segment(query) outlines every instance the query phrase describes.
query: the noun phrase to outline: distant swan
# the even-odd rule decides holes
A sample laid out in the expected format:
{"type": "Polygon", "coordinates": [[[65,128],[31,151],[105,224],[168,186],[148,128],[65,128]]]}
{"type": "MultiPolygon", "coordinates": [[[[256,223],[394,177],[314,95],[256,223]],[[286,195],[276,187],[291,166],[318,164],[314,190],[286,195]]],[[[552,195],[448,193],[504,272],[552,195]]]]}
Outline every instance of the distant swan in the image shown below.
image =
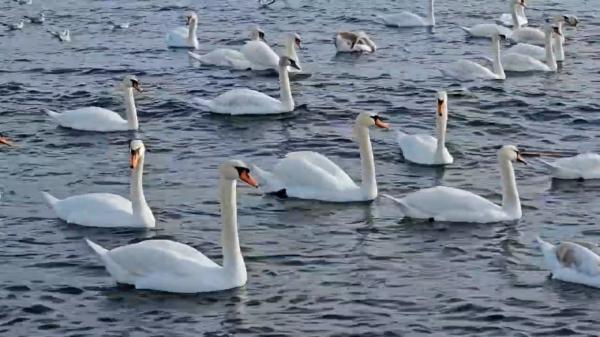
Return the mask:
{"type": "Polygon", "coordinates": [[[166,39],[168,47],[175,48],[189,48],[198,49],[199,45],[196,33],[197,29],[197,22],[198,20],[196,12],[189,12],[186,16],[186,21],[187,27],[179,27],[173,30],[167,34],[166,39]]]}
{"type": "Polygon", "coordinates": [[[451,64],[439,69],[444,75],[460,80],[474,80],[478,79],[491,80],[504,80],[506,77],[500,55],[500,39],[504,37],[496,33],[492,36],[493,58],[493,66],[492,70],[472,61],[466,60],[459,60],[458,62],[451,64]]]}
{"type": "Polygon", "coordinates": [[[361,32],[340,32],[336,34],[334,41],[337,51],[338,52],[346,52],[371,53],[376,50],[376,46],[374,43],[365,32],[359,31],[361,32]]]}
{"type": "Polygon", "coordinates": [[[409,12],[405,11],[400,13],[394,14],[377,15],[385,24],[389,26],[402,27],[414,27],[431,26],[435,26],[434,7],[434,0],[429,0],[429,4],[428,13],[427,17],[422,17],[416,14],[409,12]]]}
{"type": "MultiPolygon", "coordinates": [[[[510,0],[509,13],[502,13],[497,21],[497,23],[505,26],[512,27],[513,23],[512,11],[514,0],[510,0]]],[[[519,6],[517,9],[517,17],[519,26],[525,26],[528,24],[528,20],[526,16],[525,11],[526,6],[519,6]]]]}
{"type": "Polygon", "coordinates": [[[581,284],[593,287],[600,288],[600,257],[588,247],[572,242],[563,242],[555,246],[537,237],[537,241],[543,254],[545,267],[551,272],[551,278],[567,282],[581,284]]]}

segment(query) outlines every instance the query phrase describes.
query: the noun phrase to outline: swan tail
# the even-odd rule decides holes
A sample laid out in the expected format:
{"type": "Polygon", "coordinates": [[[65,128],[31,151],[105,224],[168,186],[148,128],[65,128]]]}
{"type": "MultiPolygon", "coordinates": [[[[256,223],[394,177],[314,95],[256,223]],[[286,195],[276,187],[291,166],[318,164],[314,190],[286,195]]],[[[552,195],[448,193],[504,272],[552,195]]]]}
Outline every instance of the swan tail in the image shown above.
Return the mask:
{"type": "Polygon", "coordinates": [[[192,58],[202,63],[202,56],[196,53],[189,51],[188,50],[188,55],[192,58]]]}
{"type": "Polygon", "coordinates": [[[210,108],[211,106],[211,100],[209,100],[198,98],[193,98],[193,101],[202,106],[204,106],[210,108]]]}
{"type": "Polygon", "coordinates": [[[51,117],[57,119],[60,115],[61,114],[54,111],[47,109],[43,109],[46,114],[51,117]]]}
{"type": "Polygon", "coordinates": [[[258,180],[259,186],[261,190],[265,193],[271,193],[280,191],[286,188],[275,176],[275,175],[270,172],[264,170],[255,165],[251,165],[251,171],[253,175],[255,175],[258,180]]]}
{"type": "Polygon", "coordinates": [[[85,239],[85,240],[88,246],[105,262],[105,257],[108,251],[108,250],[90,240],[86,238],[85,239]]]}
{"type": "Polygon", "coordinates": [[[462,30],[469,34],[471,34],[471,30],[468,28],[463,26],[459,26],[462,30]]]}
{"type": "Polygon", "coordinates": [[[60,201],[59,199],[46,192],[41,192],[44,198],[49,205],[54,209],[58,201],[60,201]]]}

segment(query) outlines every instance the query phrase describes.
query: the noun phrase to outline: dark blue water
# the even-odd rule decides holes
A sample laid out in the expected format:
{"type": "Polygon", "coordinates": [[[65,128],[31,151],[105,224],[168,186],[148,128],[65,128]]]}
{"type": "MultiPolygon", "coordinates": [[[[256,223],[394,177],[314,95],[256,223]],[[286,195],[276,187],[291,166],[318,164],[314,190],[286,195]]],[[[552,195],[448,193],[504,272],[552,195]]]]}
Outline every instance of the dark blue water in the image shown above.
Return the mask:
{"type": "Polygon", "coordinates": [[[567,238],[599,241],[600,182],[553,182],[538,164],[515,167],[524,215],[519,222],[483,225],[430,223],[404,219],[391,202],[381,198],[370,204],[340,205],[265,197],[249,187],[238,191],[240,238],[248,269],[248,285],[231,291],[191,296],[164,294],[117,287],[81,238],[88,237],[110,248],[149,238],[166,238],[189,244],[220,262],[220,231],[216,167],[226,158],[238,158],[268,167],[289,151],[318,149],[359,180],[358,148],[349,135],[357,111],[376,111],[396,128],[410,132],[433,132],[435,91],[444,88],[449,94],[448,146],[456,163],[444,169],[424,168],[404,163],[393,132],[372,131],[379,191],[399,196],[415,189],[441,184],[468,189],[500,203],[501,196],[495,149],[506,143],[530,150],[600,151],[598,1],[530,1],[530,25],[538,26],[548,14],[568,13],[578,15],[582,26],[567,30],[566,61],[560,74],[511,75],[503,82],[459,84],[441,77],[436,69],[458,59],[490,54],[489,41],[468,40],[458,27],[492,20],[509,8],[506,1],[437,1],[437,26],[432,32],[425,29],[398,30],[375,23],[372,14],[410,9],[423,13],[427,4],[404,1],[303,1],[293,10],[280,3],[259,11],[255,1],[120,1],[36,0],[28,7],[7,0],[0,3],[0,22],[45,10],[48,20],[45,26],[27,26],[22,32],[0,32],[0,131],[13,137],[19,147],[0,149],[0,335],[7,336],[499,336],[598,336],[600,293],[590,288],[548,280],[532,238],[539,234],[551,241],[567,238]],[[303,68],[313,76],[292,83],[292,92],[300,108],[292,115],[269,118],[234,118],[210,115],[191,104],[191,97],[212,97],[234,87],[247,87],[278,96],[278,82],[272,77],[199,66],[189,61],[186,52],[166,50],[164,36],[169,29],[183,24],[183,13],[190,8],[198,10],[201,53],[223,46],[240,47],[250,23],[260,23],[271,42],[278,42],[290,31],[302,35],[304,49],[299,52],[303,68]],[[60,128],[42,112],[43,107],[59,111],[93,104],[123,112],[118,85],[125,74],[136,74],[147,91],[137,97],[141,136],[148,147],[144,180],[146,197],[158,220],[157,229],[147,231],[111,230],[76,227],[59,221],[44,203],[39,192],[46,189],[59,197],[88,192],[129,193],[128,140],[134,133],[89,134],[60,128]],[[371,34],[380,49],[373,56],[336,56],[331,37],[337,30],[361,29],[371,34]],[[72,42],[64,45],[51,38],[46,29],[71,28],[72,42]],[[108,31],[106,21],[132,22],[128,31],[108,31]]]}

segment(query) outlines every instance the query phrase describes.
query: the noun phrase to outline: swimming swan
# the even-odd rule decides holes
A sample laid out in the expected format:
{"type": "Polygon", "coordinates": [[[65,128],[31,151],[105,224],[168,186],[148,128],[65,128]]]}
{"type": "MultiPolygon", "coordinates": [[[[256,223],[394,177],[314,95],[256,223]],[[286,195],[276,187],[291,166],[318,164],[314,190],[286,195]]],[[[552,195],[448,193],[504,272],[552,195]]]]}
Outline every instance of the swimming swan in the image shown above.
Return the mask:
{"type": "Polygon", "coordinates": [[[409,12],[405,11],[396,14],[378,15],[376,16],[379,18],[388,26],[401,27],[414,27],[431,26],[435,26],[434,7],[434,0],[429,0],[429,4],[428,13],[427,17],[422,17],[416,14],[409,12]]]}
{"type": "Polygon", "coordinates": [[[453,158],[448,151],[445,145],[446,130],[448,117],[447,98],[447,93],[441,90],[437,95],[436,128],[436,137],[425,134],[416,134],[412,135],[401,132],[398,132],[397,142],[402,150],[403,155],[406,160],[414,163],[426,165],[443,165],[453,163],[453,158]]]}
{"type": "Polygon", "coordinates": [[[334,39],[334,43],[336,47],[337,52],[346,52],[371,53],[376,50],[376,46],[372,40],[368,36],[365,32],[360,31],[358,32],[341,32],[337,33],[334,39]]]}
{"type": "Polygon", "coordinates": [[[567,282],[581,284],[593,287],[600,288],[600,257],[589,248],[577,243],[569,242],[563,242],[555,246],[537,237],[536,239],[543,255],[545,267],[551,272],[551,278],[567,282]]]}
{"type": "Polygon", "coordinates": [[[362,181],[359,187],[345,171],[326,157],[316,152],[306,151],[288,153],[285,158],[281,159],[271,172],[265,171],[256,166],[252,167],[261,186],[261,191],[265,193],[275,193],[280,196],[304,199],[338,202],[370,201],[377,197],[377,188],[374,159],[369,133],[369,127],[374,126],[385,129],[390,128],[388,124],[383,122],[378,115],[366,112],[358,114],[355,121],[354,132],[359,143],[362,173],[362,181]]]}
{"type": "Polygon", "coordinates": [[[520,219],[522,215],[521,206],[512,163],[516,161],[526,163],[518,149],[511,145],[506,145],[499,150],[498,155],[502,185],[502,205],[500,206],[480,196],[465,190],[444,186],[422,189],[407,195],[400,199],[387,195],[383,196],[396,202],[402,211],[407,217],[439,221],[485,223],[520,219]]]}
{"type": "Polygon", "coordinates": [[[557,64],[552,45],[553,33],[557,35],[560,34],[557,26],[552,27],[548,23],[545,28],[545,63],[531,56],[518,53],[505,53],[502,58],[502,63],[505,70],[508,71],[522,72],[529,71],[544,71],[549,72],[557,70],[557,64]]]}
{"type": "MultiPolygon", "coordinates": [[[[273,49],[265,42],[261,40],[253,40],[248,42],[242,47],[241,51],[244,56],[251,64],[252,70],[268,70],[270,69],[279,71],[279,55],[273,51],[273,49]]],[[[291,33],[286,35],[284,42],[285,50],[284,56],[294,60],[297,67],[287,67],[288,72],[293,72],[301,70],[300,63],[296,51],[296,47],[300,48],[301,44],[301,39],[299,35],[294,33],[291,33]]]]}
{"type": "Polygon", "coordinates": [[[173,48],[189,48],[198,49],[199,45],[196,33],[198,20],[196,12],[189,12],[186,16],[186,23],[187,27],[179,27],[173,30],[167,34],[166,38],[167,46],[173,48]]]}
{"type": "Polygon", "coordinates": [[[131,284],[137,289],[146,289],[177,293],[194,293],[219,291],[243,286],[247,281],[247,273],[239,243],[237,217],[236,196],[236,178],[254,187],[257,186],[244,162],[237,160],[229,160],[220,166],[219,195],[220,199],[222,228],[221,235],[223,262],[221,267],[216,263],[194,248],[188,245],[168,240],[148,240],[108,250],[89,240],[85,240],[98,256],[108,272],[116,282],[124,284],[131,284]]]}
{"type": "Polygon", "coordinates": [[[97,131],[102,132],[132,130],[138,130],[138,125],[137,112],[134,100],[133,89],[139,92],[143,91],[137,78],[132,75],[127,75],[122,82],[122,87],[124,94],[127,120],[123,119],[118,113],[101,107],[87,107],[66,111],[59,113],[47,109],[43,109],[47,114],[58,122],[60,126],[73,129],[88,131],[97,131]]]}
{"type": "Polygon", "coordinates": [[[222,94],[211,100],[196,98],[193,99],[199,104],[207,107],[211,112],[220,114],[241,115],[275,114],[289,112],[293,111],[295,106],[291,91],[287,67],[289,66],[298,68],[295,62],[287,57],[282,56],[279,63],[280,69],[279,73],[280,91],[280,101],[260,92],[248,89],[234,89],[222,94]]]}
{"type": "Polygon", "coordinates": [[[584,153],[572,157],[559,159],[553,162],[549,162],[542,160],[541,161],[550,171],[551,177],[559,179],[600,179],[600,155],[595,153],[584,153]]]}
{"type": "Polygon", "coordinates": [[[472,61],[466,60],[462,60],[439,69],[444,75],[460,80],[473,80],[477,79],[492,80],[504,80],[506,77],[500,55],[500,39],[505,37],[496,33],[492,37],[493,59],[493,66],[492,70],[472,61]]]}
{"type": "MultiPolygon", "coordinates": [[[[510,27],[514,26],[513,25],[512,10],[514,0],[510,0],[509,13],[505,13],[501,14],[499,18],[496,22],[499,24],[510,27]]],[[[519,6],[517,9],[517,15],[518,23],[520,27],[528,25],[528,20],[525,11],[526,6],[519,6]]]]}
{"type": "Polygon", "coordinates": [[[155,219],[149,206],[147,205],[143,191],[142,182],[143,169],[145,154],[145,148],[142,140],[131,140],[130,145],[130,166],[132,170],[131,176],[130,195],[131,201],[119,195],[107,193],[93,193],[73,196],[60,200],[46,192],[42,192],[43,196],[59,218],[67,222],[83,226],[96,227],[126,227],[151,228],[155,227],[155,219]]]}

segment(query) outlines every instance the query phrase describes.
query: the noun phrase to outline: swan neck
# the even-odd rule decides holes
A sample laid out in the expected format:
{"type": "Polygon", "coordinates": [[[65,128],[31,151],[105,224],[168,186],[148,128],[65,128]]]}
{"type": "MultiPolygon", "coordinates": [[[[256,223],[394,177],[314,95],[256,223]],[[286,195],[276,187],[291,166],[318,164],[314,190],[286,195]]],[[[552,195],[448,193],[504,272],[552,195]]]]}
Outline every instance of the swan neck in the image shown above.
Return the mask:
{"type": "Polygon", "coordinates": [[[188,41],[195,43],[196,39],[197,27],[197,23],[195,20],[189,25],[188,30],[188,41]]]}
{"type": "Polygon", "coordinates": [[[287,67],[280,67],[279,71],[280,91],[280,100],[283,106],[286,111],[293,111],[295,106],[294,101],[292,96],[288,72],[287,67]]]}
{"type": "Polygon", "coordinates": [[[521,28],[520,23],[518,19],[518,7],[520,7],[521,6],[517,4],[513,4],[511,8],[511,14],[513,25],[513,30],[517,30],[517,29],[521,28]]]}
{"type": "Polygon", "coordinates": [[[223,260],[223,269],[230,271],[245,270],[245,266],[239,243],[237,220],[236,193],[236,181],[234,180],[221,177],[219,183],[220,195],[221,217],[222,226],[221,237],[223,260]]]}
{"type": "Polygon", "coordinates": [[[500,78],[502,79],[506,78],[506,76],[501,62],[500,49],[500,40],[498,39],[494,39],[493,44],[493,70],[496,75],[500,78]]]}
{"type": "Polygon", "coordinates": [[[546,30],[545,35],[545,45],[546,63],[551,70],[556,70],[557,66],[556,59],[553,52],[552,43],[552,37],[553,33],[546,30]]]}
{"type": "Polygon", "coordinates": [[[135,104],[134,96],[133,92],[133,88],[125,88],[124,93],[125,102],[126,106],[126,112],[127,122],[129,129],[138,129],[138,125],[137,110],[135,104]]]}
{"type": "Polygon", "coordinates": [[[505,212],[512,216],[517,217],[521,217],[521,205],[516,183],[514,171],[512,163],[508,160],[501,160],[500,165],[502,188],[502,207],[505,212]]]}
{"type": "Polygon", "coordinates": [[[375,167],[371,141],[370,142],[369,128],[361,125],[355,125],[355,133],[359,144],[361,163],[361,192],[365,200],[372,200],[377,196],[378,192],[375,173],[375,167]]]}
{"type": "Polygon", "coordinates": [[[298,57],[296,52],[295,43],[295,38],[291,38],[286,41],[286,56],[287,56],[291,59],[293,59],[299,66],[299,62],[298,57]]]}
{"type": "Polygon", "coordinates": [[[434,8],[434,0],[429,0],[429,7],[428,16],[427,18],[430,25],[435,25],[434,8]]]}
{"type": "Polygon", "coordinates": [[[130,189],[130,197],[132,204],[133,214],[141,214],[144,210],[148,208],[145,198],[144,194],[142,181],[144,162],[144,153],[139,158],[137,167],[133,170],[131,178],[130,189]]]}
{"type": "Polygon", "coordinates": [[[442,109],[446,110],[444,113],[444,116],[437,115],[436,130],[437,147],[436,150],[436,157],[440,158],[443,156],[443,152],[445,148],[446,129],[447,127],[447,109],[445,107],[442,109]]]}
{"type": "Polygon", "coordinates": [[[563,42],[562,37],[556,34],[553,34],[553,49],[556,61],[564,61],[565,57],[563,42]]]}

